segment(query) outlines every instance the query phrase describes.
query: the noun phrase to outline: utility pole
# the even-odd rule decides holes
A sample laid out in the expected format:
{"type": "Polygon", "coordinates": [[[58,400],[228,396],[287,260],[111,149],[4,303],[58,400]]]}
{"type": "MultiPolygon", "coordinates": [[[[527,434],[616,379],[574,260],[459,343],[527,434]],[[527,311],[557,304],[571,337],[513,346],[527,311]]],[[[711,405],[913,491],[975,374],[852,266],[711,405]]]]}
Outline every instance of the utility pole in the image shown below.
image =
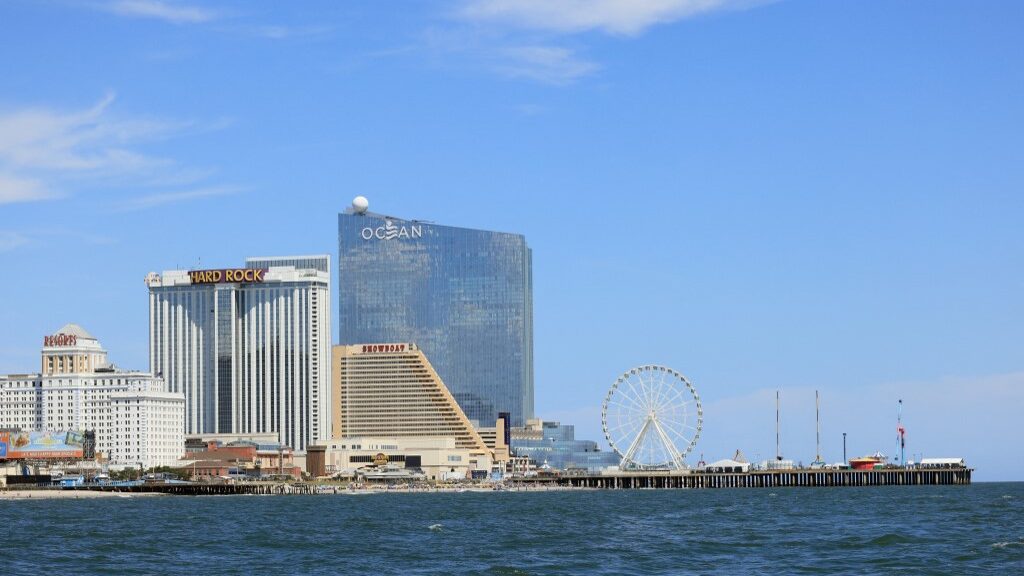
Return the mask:
{"type": "Polygon", "coordinates": [[[780,419],[780,394],[777,389],[776,398],[776,460],[781,462],[782,458],[780,448],[780,433],[779,429],[780,419]]]}
{"type": "Polygon", "coordinates": [[[820,404],[819,393],[816,389],[816,455],[815,464],[825,464],[821,456],[820,443],[820,404]]]}
{"type": "Polygon", "coordinates": [[[847,434],[848,433],[844,432],[842,433],[843,437],[843,461],[844,465],[848,464],[846,442],[847,434]]]}
{"type": "Polygon", "coordinates": [[[902,424],[902,398],[898,402],[898,412],[897,435],[897,451],[900,467],[905,465],[904,451],[905,447],[905,430],[902,424]]]}

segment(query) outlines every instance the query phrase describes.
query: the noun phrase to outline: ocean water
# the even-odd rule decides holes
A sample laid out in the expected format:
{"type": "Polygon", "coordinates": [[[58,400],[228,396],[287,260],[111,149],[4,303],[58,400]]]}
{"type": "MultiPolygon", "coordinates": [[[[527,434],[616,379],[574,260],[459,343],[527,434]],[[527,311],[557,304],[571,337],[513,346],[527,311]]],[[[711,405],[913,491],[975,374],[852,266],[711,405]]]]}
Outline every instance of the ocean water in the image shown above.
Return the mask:
{"type": "Polygon", "coordinates": [[[778,489],[373,494],[365,495],[114,498],[70,500],[0,501],[0,574],[716,574],[979,574],[1024,575],[1024,483],[982,483],[961,487],[796,488],[778,489]]]}

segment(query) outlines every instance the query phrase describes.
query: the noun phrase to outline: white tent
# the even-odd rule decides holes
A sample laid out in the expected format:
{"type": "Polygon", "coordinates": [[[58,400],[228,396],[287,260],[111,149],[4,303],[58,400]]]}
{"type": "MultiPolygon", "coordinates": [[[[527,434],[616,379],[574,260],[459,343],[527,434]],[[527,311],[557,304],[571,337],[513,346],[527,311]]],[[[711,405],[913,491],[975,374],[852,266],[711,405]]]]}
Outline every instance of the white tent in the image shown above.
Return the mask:
{"type": "Polygon", "coordinates": [[[944,468],[963,467],[965,466],[965,462],[963,458],[923,458],[920,463],[920,467],[937,468],[944,468]]]}
{"type": "Polygon", "coordinates": [[[750,467],[749,462],[741,462],[730,459],[723,459],[704,466],[704,470],[708,472],[721,473],[735,473],[748,472],[750,467]]]}

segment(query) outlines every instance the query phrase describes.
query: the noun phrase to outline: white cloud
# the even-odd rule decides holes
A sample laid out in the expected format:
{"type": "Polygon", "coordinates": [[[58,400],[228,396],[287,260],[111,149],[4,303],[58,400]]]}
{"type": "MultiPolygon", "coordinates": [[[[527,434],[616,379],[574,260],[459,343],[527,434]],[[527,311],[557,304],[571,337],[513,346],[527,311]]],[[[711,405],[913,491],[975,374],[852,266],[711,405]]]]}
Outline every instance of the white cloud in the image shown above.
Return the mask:
{"type": "Polygon", "coordinates": [[[234,186],[213,186],[189,190],[152,193],[127,200],[120,208],[125,211],[134,211],[147,209],[174,203],[204,198],[234,194],[240,192],[241,188],[234,186]]]}
{"type": "Polygon", "coordinates": [[[458,14],[469,21],[506,23],[525,28],[563,32],[579,32],[598,30],[614,34],[638,34],[653,25],[672,22],[710,12],[729,9],[740,9],[763,3],[769,0],[466,0],[458,14]]]}
{"type": "Polygon", "coordinates": [[[217,17],[216,13],[210,10],[198,7],[155,0],[120,0],[104,5],[104,9],[115,14],[124,16],[157,19],[176,24],[201,23],[213,20],[217,17]]]}
{"type": "MultiPolygon", "coordinates": [[[[272,40],[288,40],[318,38],[328,35],[332,30],[331,26],[321,25],[310,25],[300,26],[277,24],[262,24],[246,23],[244,17],[229,11],[214,11],[201,6],[158,0],[113,0],[93,7],[119,16],[155,19],[174,24],[199,24],[216,21],[220,23],[234,20],[235,24],[217,26],[214,31],[234,33],[272,40]]],[[[165,50],[155,53],[155,57],[175,59],[192,53],[183,49],[165,50]]]]}
{"type": "Polygon", "coordinates": [[[0,173],[0,204],[24,202],[29,202],[52,199],[60,196],[51,191],[39,181],[34,179],[17,177],[8,174],[0,173]]]}
{"type": "Polygon", "coordinates": [[[148,121],[112,119],[107,113],[114,99],[114,95],[108,95],[94,106],[84,111],[68,113],[39,108],[31,108],[0,114],[0,161],[13,169],[37,169],[86,172],[129,172],[152,167],[167,161],[145,156],[128,148],[128,145],[142,140],[162,137],[178,128],[170,124],[148,121]]]}
{"type": "Polygon", "coordinates": [[[46,200],[93,188],[101,188],[109,194],[128,189],[153,197],[169,186],[211,186],[202,183],[211,174],[209,169],[183,166],[169,158],[150,155],[142,150],[145,143],[179,136],[184,133],[220,129],[227,124],[222,119],[202,126],[192,122],[168,122],[158,120],[120,117],[111,113],[114,95],[109,95],[84,110],[66,111],[37,107],[0,111],[0,204],[46,200]]]}
{"type": "Polygon", "coordinates": [[[567,84],[592,73],[598,69],[597,64],[578,58],[572,50],[560,47],[544,46],[522,46],[504,49],[501,54],[506,58],[497,68],[503,73],[514,78],[525,78],[552,84],[567,84]]]}

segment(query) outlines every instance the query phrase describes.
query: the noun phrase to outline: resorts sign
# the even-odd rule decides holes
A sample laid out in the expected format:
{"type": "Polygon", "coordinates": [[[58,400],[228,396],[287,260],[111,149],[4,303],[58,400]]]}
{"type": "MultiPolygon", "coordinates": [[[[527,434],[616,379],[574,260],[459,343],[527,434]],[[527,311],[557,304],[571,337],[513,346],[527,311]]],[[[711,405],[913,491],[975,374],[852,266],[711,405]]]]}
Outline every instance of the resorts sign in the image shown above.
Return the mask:
{"type": "Polygon", "coordinates": [[[60,333],[52,336],[44,336],[44,347],[60,347],[77,346],[77,336],[60,333]]]}
{"type": "Polygon", "coordinates": [[[386,220],[383,226],[375,227],[366,227],[361,230],[361,237],[365,240],[370,240],[374,239],[383,240],[418,238],[422,238],[422,225],[397,226],[390,220],[386,220]]]}

